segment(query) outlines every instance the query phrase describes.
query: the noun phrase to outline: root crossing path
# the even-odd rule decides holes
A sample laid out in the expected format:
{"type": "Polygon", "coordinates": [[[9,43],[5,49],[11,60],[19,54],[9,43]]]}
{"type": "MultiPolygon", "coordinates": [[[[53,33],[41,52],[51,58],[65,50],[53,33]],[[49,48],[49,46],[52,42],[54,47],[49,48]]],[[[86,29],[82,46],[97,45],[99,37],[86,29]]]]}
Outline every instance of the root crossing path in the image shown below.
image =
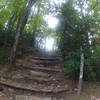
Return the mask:
{"type": "Polygon", "coordinates": [[[5,97],[8,99],[0,99],[1,100],[64,100],[64,93],[67,93],[65,92],[70,91],[70,87],[71,85],[69,81],[67,81],[67,79],[62,71],[61,67],[60,66],[60,57],[56,56],[35,56],[31,54],[26,54],[22,57],[17,59],[16,62],[16,66],[17,64],[16,70],[11,73],[10,77],[1,77],[0,79],[0,83],[3,88],[3,89],[0,95],[1,95],[2,97],[2,92],[4,96],[4,98],[8,90],[10,92],[7,94],[11,93],[11,94],[7,96],[9,97],[5,97]],[[11,95],[13,96],[10,96],[11,95]]]}

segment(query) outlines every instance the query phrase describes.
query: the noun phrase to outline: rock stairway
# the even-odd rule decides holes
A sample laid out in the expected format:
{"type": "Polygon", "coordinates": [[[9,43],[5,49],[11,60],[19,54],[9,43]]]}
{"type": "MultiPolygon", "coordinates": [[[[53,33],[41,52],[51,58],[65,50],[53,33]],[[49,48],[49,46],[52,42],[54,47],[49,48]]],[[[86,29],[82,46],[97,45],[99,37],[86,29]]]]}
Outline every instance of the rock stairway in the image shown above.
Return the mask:
{"type": "Polygon", "coordinates": [[[44,71],[49,72],[62,72],[62,71],[59,67],[58,69],[56,68],[52,68],[44,67],[40,67],[36,66],[38,67],[26,66],[18,66],[25,69],[36,70],[40,70],[46,72],[44,71]]]}
{"type": "Polygon", "coordinates": [[[43,57],[39,56],[28,56],[31,58],[35,60],[41,60],[54,61],[59,61],[60,60],[59,57],[47,57],[43,56],[45,57],[41,56],[43,57]]]}
{"type": "Polygon", "coordinates": [[[10,78],[4,77],[0,79],[0,84],[1,84],[14,88],[20,89],[42,93],[57,93],[64,92],[69,90],[69,85],[66,81],[66,79],[60,67],[59,68],[60,61],[59,57],[27,57],[29,56],[25,57],[19,60],[19,59],[15,62],[17,62],[16,66],[17,64],[17,70],[11,73],[12,78],[11,76],[10,78]]]}

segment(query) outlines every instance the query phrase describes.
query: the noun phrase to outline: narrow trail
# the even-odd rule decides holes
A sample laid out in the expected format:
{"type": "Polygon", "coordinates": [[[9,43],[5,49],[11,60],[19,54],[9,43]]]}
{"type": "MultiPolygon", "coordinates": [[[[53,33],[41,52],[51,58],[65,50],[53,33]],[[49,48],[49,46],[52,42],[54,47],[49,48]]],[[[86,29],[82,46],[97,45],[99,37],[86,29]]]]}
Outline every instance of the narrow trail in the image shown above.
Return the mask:
{"type": "MultiPolygon", "coordinates": [[[[4,77],[0,79],[0,84],[7,87],[7,88],[11,88],[14,92],[17,90],[17,94],[15,92],[15,94],[17,99],[17,100],[21,100],[19,99],[21,95],[23,99],[24,98],[28,98],[27,93],[28,92],[35,94],[34,96],[32,95],[31,95],[30,99],[24,99],[27,100],[64,100],[62,94],[71,90],[71,84],[67,79],[62,71],[61,67],[60,66],[60,57],[56,56],[35,56],[28,54],[27,56],[27,54],[22,57],[23,58],[18,58],[16,61],[16,66],[17,64],[16,71],[12,72],[11,75],[13,77],[4,77]],[[26,95],[23,96],[23,93],[18,94],[18,91],[22,91],[26,92],[26,95]],[[38,95],[40,96],[37,96],[38,95]]],[[[13,96],[13,99],[8,99],[11,100],[16,100],[13,96]]],[[[0,100],[4,100],[2,99],[0,99],[0,100]]]]}

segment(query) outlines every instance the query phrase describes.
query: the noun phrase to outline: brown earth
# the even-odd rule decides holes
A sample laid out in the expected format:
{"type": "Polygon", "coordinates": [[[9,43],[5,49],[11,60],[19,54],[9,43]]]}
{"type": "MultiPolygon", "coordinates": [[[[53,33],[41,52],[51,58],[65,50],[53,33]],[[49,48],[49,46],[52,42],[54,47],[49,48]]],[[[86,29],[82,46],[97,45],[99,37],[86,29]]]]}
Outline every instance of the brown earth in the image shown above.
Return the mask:
{"type": "Polygon", "coordinates": [[[98,82],[84,82],[83,89],[81,95],[79,96],[76,94],[77,88],[76,89],[77,84],[75,83],[67,77],[64,74],[61,69],[60,64],[60,57],[51,57],[37,56],[29,55],[25,55],[21,58],[18,58],[16,62],[17,68],[16,66],[16,70],[11,73],[9,77],[7,75],[3,75],[1,70],[0,85],[0,100],[20,100],[20,98],[22,98],[21,100],[90,100],[91,96],[95,96],[99,98],[100,96],[100,83],[98,82]]]}

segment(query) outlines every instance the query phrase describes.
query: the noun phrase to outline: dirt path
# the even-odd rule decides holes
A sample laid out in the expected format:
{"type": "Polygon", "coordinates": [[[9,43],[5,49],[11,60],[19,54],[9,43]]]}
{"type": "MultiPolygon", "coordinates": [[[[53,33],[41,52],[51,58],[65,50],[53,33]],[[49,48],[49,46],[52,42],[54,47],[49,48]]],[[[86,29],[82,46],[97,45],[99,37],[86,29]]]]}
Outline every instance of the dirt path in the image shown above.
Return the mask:
{"type": "Polygon", "coordinates": [[[11,73],[10,77],[0,77],[0,82],[2,83],[0,86],[0,100],[90,100],[91,95],[94,95],[98,97],[100,96],[100,84],[98,83],[88,84],[90,83],[85,83],[83,90],[83,93],[79,96],[76,95],[75,86],[72,81],[67,78],[62,71],[59,64],[60,64],[60,58],[58,57],[45,57],[35,56],[35,57],[31,55],[25,55],[23,58],[17,59],[16,63],[17,67],[16,70],[11,73]]]}

